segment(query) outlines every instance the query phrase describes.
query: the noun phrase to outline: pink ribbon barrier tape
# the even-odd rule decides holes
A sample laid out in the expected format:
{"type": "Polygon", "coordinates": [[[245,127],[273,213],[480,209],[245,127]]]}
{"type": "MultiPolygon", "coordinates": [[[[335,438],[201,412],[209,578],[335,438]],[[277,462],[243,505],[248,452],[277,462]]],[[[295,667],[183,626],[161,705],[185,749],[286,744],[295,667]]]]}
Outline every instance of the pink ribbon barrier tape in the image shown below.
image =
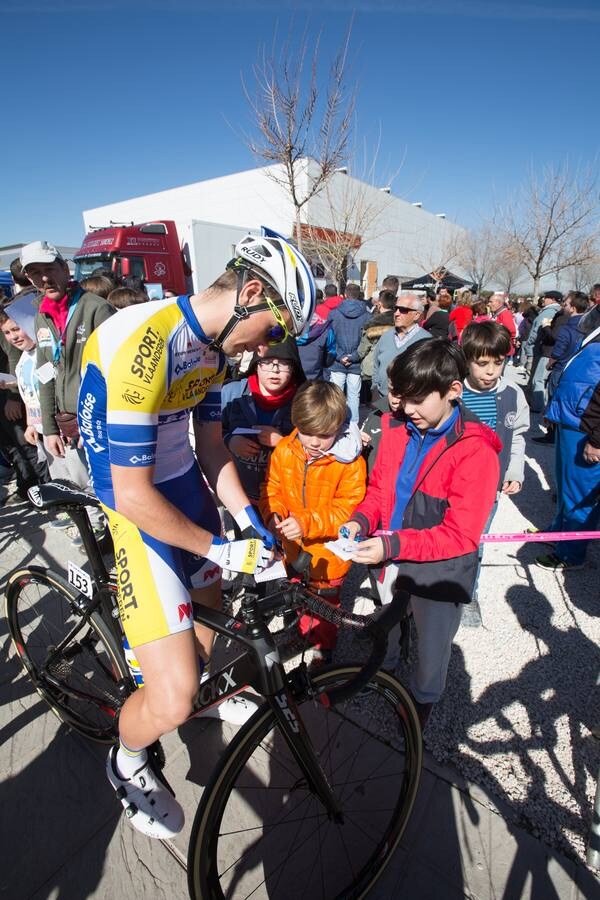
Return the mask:
{"type": "Polygon", "coordinates": [[[517,542],[521,543],[530,542],[552,542],[579,540],[589,540],[600,539],[600,531],[575,531],[571,532],[539,532],[531,534],[527,533],[489,533],[481,536],[481,543],[517,542]]]}
{"type": "MultiPolygon", "coordinates": [[[[530,534],[521,532],[517,533],[490,533],[482,535],[481,539],[481,543],[492,543],[515,542],[522,543],[533,542],[552,543],[560,541],[585,540],[593,540],[600,539],[600,531],[574,531],[572,532],[538,532],[530,534]]],[[[374,532],[373,536],[388,535],[393,532],[387,531],[379,530],[374,532]]]]}

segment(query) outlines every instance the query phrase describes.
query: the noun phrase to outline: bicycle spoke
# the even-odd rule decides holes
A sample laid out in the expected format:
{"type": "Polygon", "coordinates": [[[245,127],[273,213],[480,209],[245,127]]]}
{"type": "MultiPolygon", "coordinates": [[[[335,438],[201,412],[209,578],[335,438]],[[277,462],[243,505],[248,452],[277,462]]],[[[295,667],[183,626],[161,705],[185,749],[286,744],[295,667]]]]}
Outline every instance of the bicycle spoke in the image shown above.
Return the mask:
{"type": "Polygon", "coordinates": [[[12,635],[30,669],[32,678],[37,688],[59,714],[74,728],[89,737],[108,740],[113,731],[115,715],[122,702],[115,686],[123,676],[113,648],[114,640],[100,616],[92,613],[89,617],[81,615],[74,609],[72,589],[58,574],[46,579],[37,569],[32,571],[10,586],[7,604],[12,635]]]}
{"type": "MultiPolygon", "coordinates": [[[[340,807],[341,820],[334,820],[322,802],[310,789],[291,747],[286,742],[273,715],[238,744],[234,752],[239,761],[225,769],[227,782],[219,780],[213,797],[206,797],[207,819],[202,819],[202,843],[212,862],[212,868],[193,849],[189,869],[201,880],[206,871],[208,883],[215,886],[214,897],[237,900],[264,896],[324,900],[368,889],[397,846],[415,796],[418,778],[414,755],[408,757],[397,745],[408,741],[413,719],[401,716],[405,694],[385,677],[375,675],[370,689],[355,706],[355,697],[339,709],[313,704],[309,698],[299,703],[299,711],[315,753],[340,807]]],[[[325,692],[348,679],[345,668],[320,675],[316,687],[325,692]]],[[[213,895],[206,885],[200,894],[194,884],[193,900],[213,895]]],[[[198,840],[196,823],[192,841],[198,840]]]]}

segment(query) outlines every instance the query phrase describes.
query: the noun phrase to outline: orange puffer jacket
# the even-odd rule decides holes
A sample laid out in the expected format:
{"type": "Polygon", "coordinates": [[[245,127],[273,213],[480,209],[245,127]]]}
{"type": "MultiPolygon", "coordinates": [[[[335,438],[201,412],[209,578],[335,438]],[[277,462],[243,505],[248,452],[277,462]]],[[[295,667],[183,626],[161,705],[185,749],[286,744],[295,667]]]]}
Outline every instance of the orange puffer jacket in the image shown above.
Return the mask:
{"type": "Polygon", "coordinates": [[[278,443],[269,460],[266,479],[261,488],[260,511],[265,523],[275,514],[282,519],[292,515],[303,528],[303,538],[298,541],[282,540],[286,558],[292,564],[303,548],[313,556],[310,574],[311,582],[327,582],[343,577],[350,567],[351,563],[341,559],[323,546],[327,541],[336,540],[339,527],[348,520],[355,507],[364,498],[366,489],[366,466],[361,454],[361,442],[357,425],[347,424],[328,453],[317,460],[308,460],[297,436],[297,429],[278,443]]]}

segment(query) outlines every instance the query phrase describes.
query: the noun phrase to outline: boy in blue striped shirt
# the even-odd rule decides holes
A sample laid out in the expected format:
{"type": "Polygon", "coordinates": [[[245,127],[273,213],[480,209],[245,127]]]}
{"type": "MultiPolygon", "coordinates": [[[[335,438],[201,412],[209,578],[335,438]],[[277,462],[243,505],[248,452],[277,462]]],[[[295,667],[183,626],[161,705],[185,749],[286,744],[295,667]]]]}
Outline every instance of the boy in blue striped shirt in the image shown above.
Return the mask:
{"type": "MultiPolygon", "coordinates": [[[[525,460],[525,434],[529,427],[529,408],[521,388],[501,377],[507,356],[511,348],[511,335],[505,327],[494,320],[468,324],[463,333],[461,347],[467,360],[468,374],[463,383],[462,403],[479,417],[481,421],[495,431],[503,445],[500,455],[500,481],[498,487],[499,492],[509,495],[516,494],[521,490],[524,478],[525,460]]],[[[477,601],[478,576],[471,603],[464,611],[469,614],[463,616],[463,624],[474,626],[481,624],[481,618],[477,601]]],[[[485,529],[488,533],[497,506],[496,502],[485,529]]]]}

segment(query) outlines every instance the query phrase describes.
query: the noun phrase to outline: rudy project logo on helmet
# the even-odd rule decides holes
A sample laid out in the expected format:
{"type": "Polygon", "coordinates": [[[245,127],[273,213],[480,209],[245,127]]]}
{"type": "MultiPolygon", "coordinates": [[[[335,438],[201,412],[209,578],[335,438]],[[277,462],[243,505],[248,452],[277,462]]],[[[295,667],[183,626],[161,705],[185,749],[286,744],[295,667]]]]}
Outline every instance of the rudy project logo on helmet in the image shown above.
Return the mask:
{"type": "Polygon", "coordinates": [[[288,306],[291,306],[291,311],[295,321],[302,321],[302,308],[296,294],[292,292],[288,292],[288,306]]]}
{"type": "Polygon", "coordinates": [[[252,260],[259,263],[264,263],[266,258],[255,249],[251,247],[240,246],[240,252],[247,257],[252,260]]]}
{"type": "Polygon", "coordinates": [[[239,261],[233,260],[229,267],[238,268],[249,266],[278,293],[282,304],[287,308],[292,320],[292,330],[295,335],[301,334],[312,316],[316,300],[316,288],[310,267],[299,250],[287,240],[267,227],[263,226],[262,237],[246,236],[237,244],[234,252],[239,261]]]}

